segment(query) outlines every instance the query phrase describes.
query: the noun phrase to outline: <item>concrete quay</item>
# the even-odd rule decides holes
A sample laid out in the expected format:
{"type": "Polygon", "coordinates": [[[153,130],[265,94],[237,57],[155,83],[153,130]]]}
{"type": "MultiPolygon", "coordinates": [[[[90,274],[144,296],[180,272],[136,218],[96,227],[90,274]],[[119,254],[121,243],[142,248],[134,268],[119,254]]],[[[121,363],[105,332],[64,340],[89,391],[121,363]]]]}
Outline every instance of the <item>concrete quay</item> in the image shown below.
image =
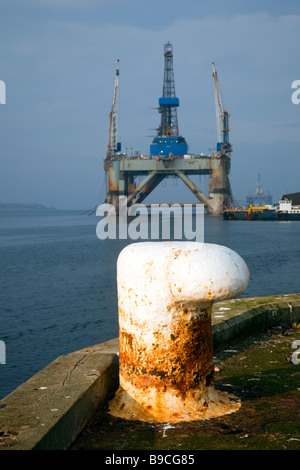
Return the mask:
{"type": "MultiPolygon", "coordinates": [[[[118,387],[118,362],[119,342],[117,338],[59,357],[0,401],[0,450],[67,450],[89,422],[99,405],[105,401],[108,395],[118,387]]],[[[292,294],[238,299],[216,302],[213,307],[212,328],[214,351],[221,350],[233,342],[254,333],[267,330],[275,326],[287,328],[300,323],[300,294],[292,294]]]]}

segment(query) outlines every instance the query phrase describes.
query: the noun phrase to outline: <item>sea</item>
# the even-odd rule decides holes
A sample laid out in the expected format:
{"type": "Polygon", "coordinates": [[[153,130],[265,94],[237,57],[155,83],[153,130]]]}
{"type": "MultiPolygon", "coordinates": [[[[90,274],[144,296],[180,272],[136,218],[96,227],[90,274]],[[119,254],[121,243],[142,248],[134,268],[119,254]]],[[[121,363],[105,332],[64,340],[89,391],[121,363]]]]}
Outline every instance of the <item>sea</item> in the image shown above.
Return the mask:
{"type": "MultiPolygon", "coordinates": [[[[118,316],[116,274],[116,264],[119,253],[127,244],[134,242],[130,239],[99,239],[95,231],[100,218],[94,213],[77,211],[41,210],[0,211],[0,345],[2,349],[2,359],[0,365],[0,400],[59,356],[118,337],[118,316]]],[[[300,222],[256,221],[226,221],[220,216],[205,215],[204,220],[204,242],[224,245],[236,251],[247,263],[250,273],[249,287],[240,297],[265,296],[300,292],[300,222]]]]}

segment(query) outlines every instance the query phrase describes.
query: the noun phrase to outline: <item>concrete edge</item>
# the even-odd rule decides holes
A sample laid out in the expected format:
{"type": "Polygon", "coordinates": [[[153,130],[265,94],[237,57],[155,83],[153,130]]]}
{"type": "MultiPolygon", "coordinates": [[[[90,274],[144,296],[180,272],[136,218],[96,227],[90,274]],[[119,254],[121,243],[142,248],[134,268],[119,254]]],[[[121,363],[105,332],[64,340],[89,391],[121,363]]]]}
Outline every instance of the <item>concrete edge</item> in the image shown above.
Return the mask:
{"type": "Polygon", "coordinates": [[[276,296],[256,298],[242,299],[232,313],[227,311],[222,321],[216,321],[217,308],[222,304],[223,308],[231,310],[232,303],[238,301],[228,301],[217,304],[214,306],[212,322],[212,329],[213,345],[215,352],[223,348],[231,342],[235,340],[260,331],[276,326],[283,328],[290,328],[292,324],[300,322],[300,298],[299,294],[285,296],[276,296]],[[251,309],[251,302],[253,305],[251,309]]]}
{"type": "Polygon", "coordinates": [[[67,449],[87,424],[102,401],[106,399],[107,395],[118,387],[118,338],[59,357],[0,401],[0,450],[32,450],[36,449],[63,450],[67,449]]]}
{"type": "MultiPolygon", "coordinates": [[[[97,408],[118,385],[118,354],[119,348],[118,337],[109,341],[59,357],[0,401],[0,450],[62,450],[68,448],[88,423],[97,408]]],[[[212,320],[212,329],[214,350],[221,349],[234,340],[255,332],[279,325],[288,328],[294,323],[300,323],[300,294],[292,294],[287,296],[262,297],[221,302],[214,305],[212,320]]]]}

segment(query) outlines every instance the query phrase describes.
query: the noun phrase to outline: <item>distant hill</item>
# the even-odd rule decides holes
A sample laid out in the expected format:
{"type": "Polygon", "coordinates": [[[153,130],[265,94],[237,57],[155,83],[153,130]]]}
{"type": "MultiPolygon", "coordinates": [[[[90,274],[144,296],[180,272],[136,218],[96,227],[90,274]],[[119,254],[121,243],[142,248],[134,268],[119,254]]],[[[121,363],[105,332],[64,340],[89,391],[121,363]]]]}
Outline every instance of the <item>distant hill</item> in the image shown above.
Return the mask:
{"type": "Polygon", "coordinates": [[[281,199],[286,199],[291,200],[293,205],[300,205],[300,192],[296,192],[298,193],[283,194],[281,199]]]}
{"type": "Polygon", "coordinates": [[[27,203],[0,203],[0,214],[9,213],[21,213],[26,214],[43,213],[47,212],[48,213],[56,212],[61,214],[64,213],[69,213],[90,214],[94,213],[96,208],[92,209],[57,209],[59,208],[45,206],[41,204],[27,203]]]}
{"type": "Polygon", "coordinates": [[[42,212],[47,211],[56,211],[60,210],[53,207],[48,207],[41,204],[32,204],[12,203],[0,203],[0,212],[9,212],[13,211],[24,212],[31,211],[29,212],[36,211],[42,212]]]}

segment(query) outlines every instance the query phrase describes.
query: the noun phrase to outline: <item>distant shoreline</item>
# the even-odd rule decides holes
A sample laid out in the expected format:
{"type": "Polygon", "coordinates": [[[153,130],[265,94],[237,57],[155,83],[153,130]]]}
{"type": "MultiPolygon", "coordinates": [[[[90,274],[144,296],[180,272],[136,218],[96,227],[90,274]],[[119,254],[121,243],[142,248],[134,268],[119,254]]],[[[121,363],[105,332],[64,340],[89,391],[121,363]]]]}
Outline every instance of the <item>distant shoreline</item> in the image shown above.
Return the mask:
{"type": "Polygon", "coordinates": [[[41,204],[19,203],[0,203],[0,213],[7,212],[67,212],[65,211],[72,212],[82,212],[85,210],[83,209],[57,209],[59,208],[45,206],[41,204]]]}

